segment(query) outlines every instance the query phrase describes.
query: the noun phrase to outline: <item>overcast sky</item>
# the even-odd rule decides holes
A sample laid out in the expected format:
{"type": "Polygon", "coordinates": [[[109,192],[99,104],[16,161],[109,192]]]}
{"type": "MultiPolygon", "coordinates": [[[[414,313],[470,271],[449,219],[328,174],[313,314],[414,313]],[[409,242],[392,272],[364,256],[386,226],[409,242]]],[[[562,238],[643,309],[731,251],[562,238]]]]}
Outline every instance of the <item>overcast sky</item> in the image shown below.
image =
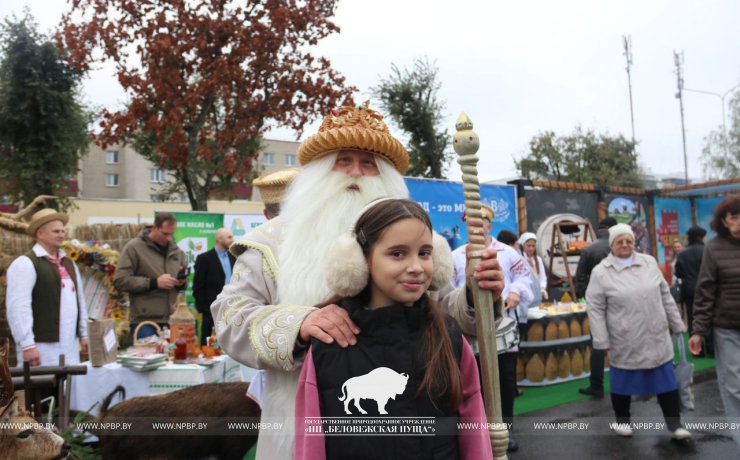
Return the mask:
{"type": "MultiPolygon", "coordinates": [[[[465,111],[471,118],[481,139],[481,181],[516,176],[513,159],[525,153],[530,139],[540,131],[550,130],[567,135],[577,124],[603,133],[631,135],[629,101],[622,36],[631,34],[633,49],[632,79],[636,136],[643,165],[658,174],[683,173],[683,152],[673,50],[685,52],[685,87],[722,94],[740,82],[740,0],[652,0],[608,2],[593,0],[526,1],[470,0],[463,2],[432,0],[341,0],[334,20],[342,30],[319,44],[313,54],[325,56],[361,92],[354,99],[362,102],[381,76],[388,76],[392,62],[401,67],[410,65],[415,57],[427,56],[438,64],[442,99],[446,101],[446,125],[451,133],[459,112],[465,111]]],[[[684,102],[690,178],[702,178],[700,158],[704,135],[721,125],[721,103],[719,97],[685,92],[684,102]]],[[[93,72],[83,85],[86,101],[113,109],[122,107],[126,97],[109,67],[93,72]]],[[[55,28],[68,4],[61,0],[18,0],[0,2],[1,17],[28,6],[43,30],[55,28]]],[[[265,137],[295,141],[295,133],[277,128],[265,137]]],[[[460,172],[455,162],[449,179],[459,180],[460,172]]],[[[317,130],[319,120],[306,130],[307,135],[317,130]]]]}

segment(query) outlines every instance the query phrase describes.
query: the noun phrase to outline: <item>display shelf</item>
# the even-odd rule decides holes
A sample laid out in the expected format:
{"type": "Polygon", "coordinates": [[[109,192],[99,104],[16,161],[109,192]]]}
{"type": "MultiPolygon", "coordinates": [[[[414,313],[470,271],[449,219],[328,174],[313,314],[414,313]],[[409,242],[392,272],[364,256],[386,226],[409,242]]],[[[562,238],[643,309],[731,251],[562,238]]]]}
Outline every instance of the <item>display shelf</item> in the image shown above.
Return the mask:
{"type": "Polygon", "coordinates": [[[546,348],[551,346],[555,346],[568,344],[590,342],[592,338],[588,335],[584,336],[581,336],[564,339],[560,339],[549,341],[542,341],[530,342],[524,341],[519,343],[520,348],[546,348]]]}

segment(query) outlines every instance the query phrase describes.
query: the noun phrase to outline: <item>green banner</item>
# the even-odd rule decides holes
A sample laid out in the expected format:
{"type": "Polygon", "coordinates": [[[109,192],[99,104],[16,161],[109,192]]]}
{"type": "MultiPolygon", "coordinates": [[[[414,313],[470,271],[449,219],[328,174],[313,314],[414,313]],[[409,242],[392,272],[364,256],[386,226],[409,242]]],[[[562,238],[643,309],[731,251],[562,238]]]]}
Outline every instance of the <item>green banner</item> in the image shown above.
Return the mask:
{"type": "Polygon", "coordinates": [[[194,273],[194,266],[197,256],[209,250],[215,246],[215,232],[224,226],[224,215],[220,213],[194,212],[172,212],[178,222],[173,238],[176,244],[184,253],[190,272],[186,289],[186,296],[189,309],[198,320],[196,331],[198,338],[198,344],[200,344],[202,318],[200,316],[195,307],[195,301],[192,294],[194,273]]]}
{"type": "Polygon", "coordinates": [[[220,213],[194,212],[172,212],[177,220],[177,226],[173,237],[175,242],[183,252],[191,272],[189,278],[186,290],[188,304],[194,311],[194,299],[192,295],[192,285],[194,273],[194,266],[197,256],[213,248],[215,244],[215,233],[218,229],[223,227],[224,221],[224,215],[220,213]]]}

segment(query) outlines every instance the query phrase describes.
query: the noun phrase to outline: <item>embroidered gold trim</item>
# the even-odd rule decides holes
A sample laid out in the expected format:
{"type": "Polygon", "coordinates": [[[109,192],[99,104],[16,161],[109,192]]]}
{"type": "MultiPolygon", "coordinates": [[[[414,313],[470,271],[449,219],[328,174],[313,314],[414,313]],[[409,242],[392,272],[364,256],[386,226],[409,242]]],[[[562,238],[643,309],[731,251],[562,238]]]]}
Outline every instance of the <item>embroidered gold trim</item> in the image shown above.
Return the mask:
{"type": "Polygon", "coordinates": [[[246,266],[246,264],[241,261],[237,261],[234,267],[234,272],[232,276],[232,280],[239,282],[242,276],[247,276],[252,273],[250,269],[246,266]]]}
{"type": "Polygon", "coordinates": [[[232,293],[229,300],[227,300],[225,309],[223,315],[223,325],[219,324],[219,330],[224,330],[226,326],[240,327],[245,323],[246,319],[244,315],[241,311],[241,309],[253,300],[248,297],[232,293]]]}
{"type": "Polygon", "coordinates": [[[262,254],[263,262],[263,270],[275,283],[278,267],[277,260],[271,249],[268,245],[249,240],[242,239],[231,246],[237,245],[256,250],[262,254]]]}
{"type": "Polygon", "coordinates": [[[256,228],[254,231],[264,238],[275,243],[279,247],[280,240],[279,236],[281,231],[275,231],[275,229],[280,229],[286,226],[286,223],[281,220],[277,221],[279,219],[274,219],[256,228]]]}
{"type": "Polygon", "coordinates": [[[266,307],[249,323],[249,336],[252,347],[263,362],[270,367],[278,366],[286,371],[293,371],[295,366],[292,354],[294,345],[304,317],[317,308],[290,304],[280,304],[266,307]]]}

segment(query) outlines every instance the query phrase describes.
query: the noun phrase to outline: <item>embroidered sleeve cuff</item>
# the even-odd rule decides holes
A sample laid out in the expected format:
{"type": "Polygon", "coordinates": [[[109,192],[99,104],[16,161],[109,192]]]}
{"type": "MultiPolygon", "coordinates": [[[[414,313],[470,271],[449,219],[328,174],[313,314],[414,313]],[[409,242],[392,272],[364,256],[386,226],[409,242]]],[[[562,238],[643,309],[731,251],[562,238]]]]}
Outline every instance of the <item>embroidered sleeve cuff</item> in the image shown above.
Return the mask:
{"type": "Polygon", "coordinates": [[[31,343],[27,345],[21,347],[22,351],[26,351],[31,349],[36,348],[36,344],[35,343],[31,343]]]}
{"type": "Polygon", "coordinates": [[[281,304],[266,307],[256,315],[249,325],[249,336],[252,347],[261,360],[268,366],[288,371],[292,371],[296,369],[294,357],[299,332],[304,318],[317,308],[291,304],[281,304]]]}

